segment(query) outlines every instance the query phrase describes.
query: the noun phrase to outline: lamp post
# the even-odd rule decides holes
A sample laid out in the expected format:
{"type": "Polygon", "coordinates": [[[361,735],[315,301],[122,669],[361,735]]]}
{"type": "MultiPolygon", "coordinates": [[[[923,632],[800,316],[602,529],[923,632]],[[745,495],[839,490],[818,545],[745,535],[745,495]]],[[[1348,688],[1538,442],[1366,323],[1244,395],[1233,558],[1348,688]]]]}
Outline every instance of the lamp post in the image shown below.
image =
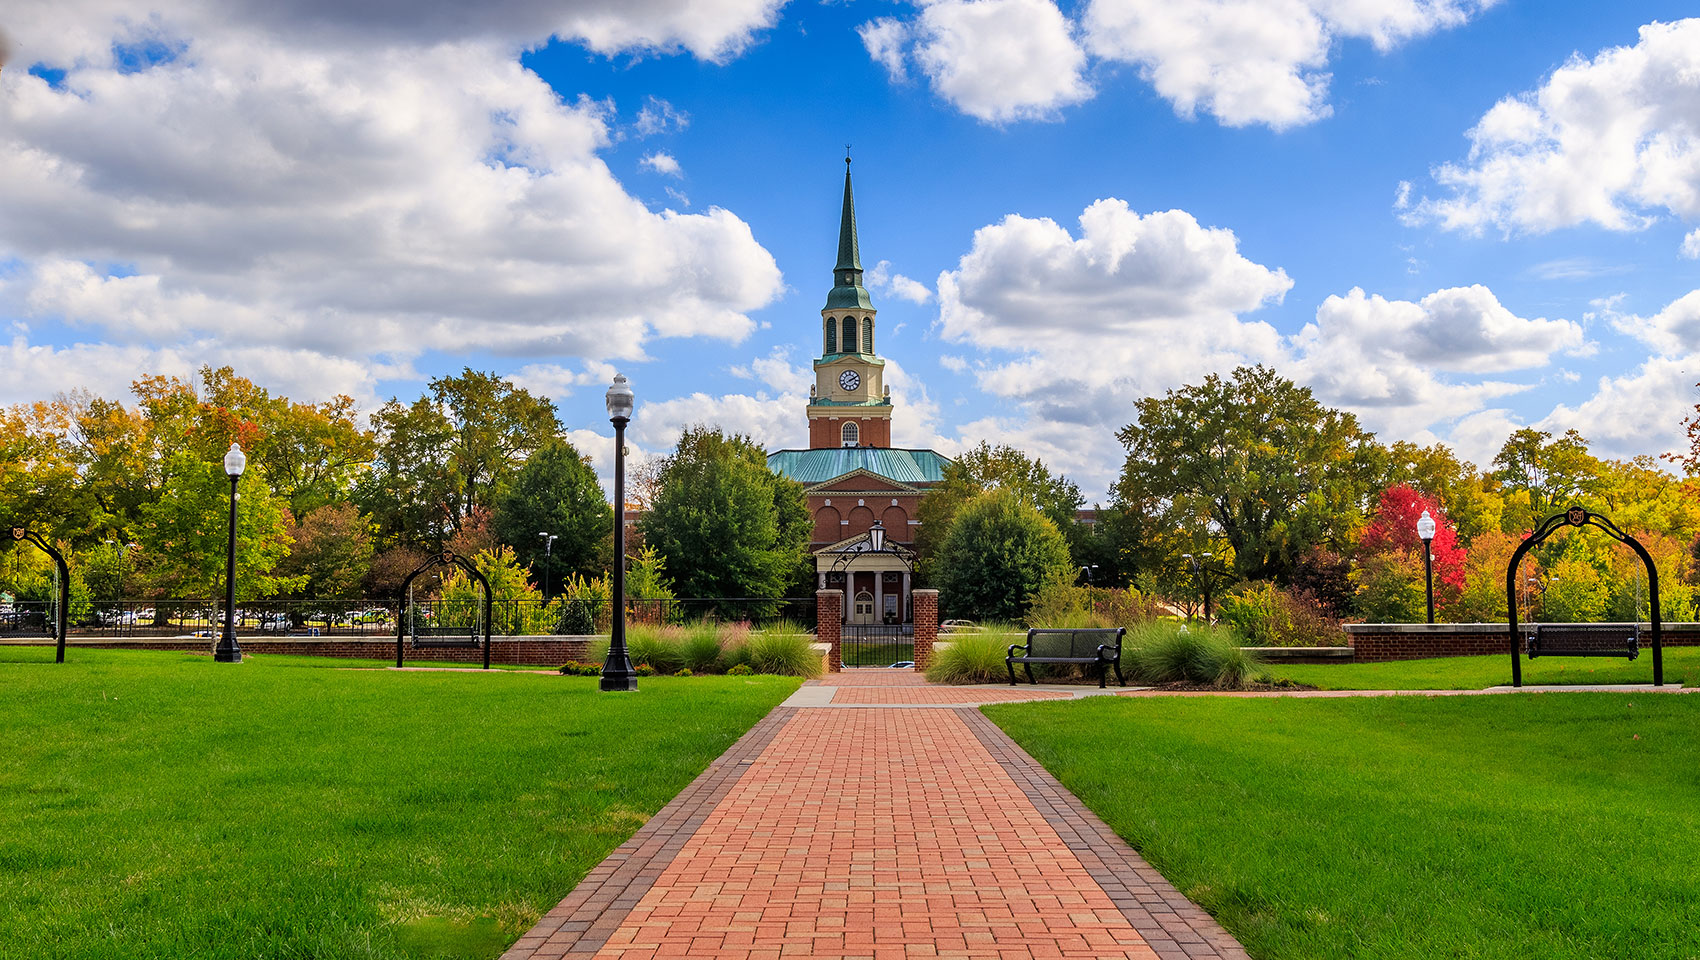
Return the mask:
{"type": "Polygon", "coordinates": [[[1424,558],[1427,623],[1431,625],[1434,623],[1434,603],[1432,583],[1432,543],[1436,530],[1436,524],[1429,511],[1425,509],[1416,524],[1417,534],[1424,544],[1423,554],[1424,558]]]}
{"type": "Polygon", "coordinates": [[[616,609],[612,623],[610,648],[601,674],[600,687],[601,691],[633,691],[637,689],[636,675],[628,656],[626,645],[624,497],[624,429],[633,411],[634,395],[624,375],[617,375],[605,395],[605,404],[615,431],[614,444],[615,451],[614,496],[615,503],[613,583],[612,591],[616,609]]]}
{"type": "Polygon", "coordinates": [[[225,620],[222,634],[214,652],[215,662],[241,662],[242,655],[235,636],[234,584],[237,511],[237,486],[246,464],[246,457],[238,443],[233,441],[223,460],[224,469],[230,480],[230,500],[227,555],[225,620]]]}
{"type": "Polygon", "coordinates": [[[552,552],[552,544],[559,536],[546,532],[539,532],[539,537],[545,539],[546,549],[546,554],[544,568],[544,596],[547,600],[552,594],[550,587],[550,580],[552,552]]]}
{"type": "Polygon", "coordinates": [[[120,564],[117,574],[117,598],[121,603],[123,599],[123,583],[127,554],[130,550],[138,548],[140,544],[133,542],[119,542],[108,538],[104,543],[115,547],[120,555],[120,564]]]}

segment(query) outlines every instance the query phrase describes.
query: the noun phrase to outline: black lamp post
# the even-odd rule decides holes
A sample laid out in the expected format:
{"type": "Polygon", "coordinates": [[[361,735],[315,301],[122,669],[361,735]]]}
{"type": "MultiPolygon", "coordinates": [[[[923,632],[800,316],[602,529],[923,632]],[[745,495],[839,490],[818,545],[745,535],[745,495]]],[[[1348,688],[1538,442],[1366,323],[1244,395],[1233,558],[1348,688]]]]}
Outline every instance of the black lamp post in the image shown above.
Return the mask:
{"type": "Polygon", "coordinates": [[[1436,524],[1429,511],[1424,510],[1416,525],[1418,535],[1424,546],[1423,551],[1425,570],[1425,582],[1427,621],[1431,626],[1434,622],[1434,602],[1432,582],[1432,543],[1436,529],[1436,524]]]}
{"type": "Polygon", "coordinates": [[[552,544],[559,536],[546,532],[539,532],[539,537],[545,539],[546,547],[546,554],[544,568],[544,585],[543,592],[546,600],[551,596],[551,576],[552,544]]]}
{"type": "Polygon", "coordinates": [[[241,662],[242,655],[235,636],[234,582],[237,515],[237,486],[246,464],[246,457],[238,444],[233,441],[223,460],[225,471],[230,480],[230,500],[227,555],[225,620],[222,634],[214,652],[214,659],[218,662],[241,662]]]}
{"type": "Polygon", "coordinates": [[[107,539],[103,543],[115,546],[120,555],[120,564],[117,574],[117,600],[123,601],[123,584],[127,555],[129,551],[140,546],[134,542],[123,542],[107,539]]]}
{"type": "Polygon", "coordinates": [[[616,607],[612,623],[610,648],[601,674],[600,689],[604,691],[636,691],[637,677],[628,656],[626,645],[624,500],[624,429],[633,411],[634,395],[624,375],[617,375],[605,395],[606,408],[615,431],[614,443],[615,455],[614,488],[615,513],[614,534],[613,597],[616,607]]]}

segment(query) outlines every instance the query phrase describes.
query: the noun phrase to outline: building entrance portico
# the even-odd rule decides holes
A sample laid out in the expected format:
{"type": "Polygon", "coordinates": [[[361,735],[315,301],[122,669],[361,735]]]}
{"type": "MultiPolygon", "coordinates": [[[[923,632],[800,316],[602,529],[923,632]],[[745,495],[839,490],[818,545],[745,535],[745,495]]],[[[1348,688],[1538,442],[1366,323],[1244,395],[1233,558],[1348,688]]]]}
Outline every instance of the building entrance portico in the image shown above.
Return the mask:
{"type": "Polygon", "coordinates": [[[846,601],[843,622],[847,624],[896,626],[909,623],[912,619],[911,601],[913,550],[893,541],[884,541],[877,550],[874,545],[875,534],[869,530],[815,551],[818,588],[844,590],[846,601]]]}

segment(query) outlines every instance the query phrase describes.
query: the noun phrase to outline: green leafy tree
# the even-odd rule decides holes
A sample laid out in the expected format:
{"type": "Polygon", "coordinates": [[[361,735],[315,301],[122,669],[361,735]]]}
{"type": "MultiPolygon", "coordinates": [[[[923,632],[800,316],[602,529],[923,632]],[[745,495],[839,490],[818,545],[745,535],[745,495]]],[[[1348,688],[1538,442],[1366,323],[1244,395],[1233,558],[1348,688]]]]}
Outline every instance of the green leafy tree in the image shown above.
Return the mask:
{"type": "Polygon", "coordinates": [[[685,430],[672,454],[661,465],[653,505],[637,525],[646,545],[656,548],[675,578],[675,589],[686,597],[782,597],[805,561],[812,524],[800,484],[769,472],[764,451],[747,437],[699,426],[685,430]]]}
{"type": "Polygon", "coordinates": [[[1512,433],[1495,458],[1495,477],[1507,493],[1502,527],[1506,532],[1516,533],[1533,529],[1544,519],[1579,501],[1595,501],[1603,489],[1603,465],[1589,453],[1587,440],[1574,429],[1555,439],[1550,433],[1524,427],[1512,433]]]}
{"type": "Polygon", "coordinates": [[[499,493],[524,462],[536,451],[554,440],[561,428],[553,403],[546,398],[536,397],[495,374],[478,372],[465,368],[461,375],[440,377],[430,382],[430,395],[453,427],[450,445],[449,517],[455,527],[477,507],[493,507],[499,493]]]}
{"type": "Polygon", "coordinates": [[[512,545],[521,562],[531,567],[547,590],[550,584],[559,584],[573,574],[591,576],[607,568],[609,558],[603,549],[612,536],[614,517],[612,508],[587,460],[569,443],[553,439],[535,451],[495,502],[493,529],[500,542],[512,545]],[[540,531],[556,536],[550,551],[540,531]],[[548,569],[543,568],[547,553],[548,569]]]}
{"type": "Polygon", "coordinates": [[[935,569],[941,603],[950,617],[973,619],[1019,621],[1024,617],[1033,597],[1049,584],[1071,582],[1076,571],[1069,556],[1067,542],[1052,521],[1008,489],[999,489],[983,492],[962,506],[935,559],[935,569]]]}
{"type": "Polygon", "coordinates": [[[942,481],[923,498],[916,514],[919,521],[915,545],[924,576],[930,576],[932,560],[939,546],[947,536],[954,517],[964,504],[987,489],[1008,489],[1019,501],[1033,507],[1049,518],[1060,531],[1084,539],[1084,531],[1077,531],[1076,513],[1085,502],[1078,487],[1064,476],[1054,475],[1042,462],[1009,445],[994,446],[983,440],[978,446],[967,451],[945,468],[942,481]]]}
{"type": "Polygon", "coordinates": [[[1500,530],[1504,504],[1498,494],[1499,481],[1478,471],[1474,464],[1459,459],[1451,448],[1439,443],[1424,447],[1405,441],[1396,441],[1388,447],[1388,468],[1384,480],[1384,486],[1406,485],[1437,501],[1455,525],[1458,536],[1467,543],[1479,533],[1500,530]]]}
{"type": "Polygon", "coordinates": [[[446,505],[454,482],[449,449],[454,427],[437,406],[424,397],[405,407],[393,398],[370,417],[376,433],[375,458],[371,469],[357,489],[356,501],[373,519],[383,540],[438,552],[454,530],[446,505]]]}
{"type": "Polygon", "coordinates": [[[1309,392],[1262,366],[1237,368],[1229,380],[1212,374],[1201,383],[1137,402],[1138,420],[1117,434],[1129,453],[1116,492],[1123,505],[1137,505],[1166,528],[1224,543],[1232,549],[1236,574],[1243,579],[1286,579],[1297,561],[1312,544],[1342,544],[1358,526],[1377,478],[1385,472],[1385,452],[1350,414],[1325,407],[1309,392]]]}
{"type": "MultiPolygon", "coordinates": [[[[167,459],[165,491],[157,501],[142,506],[137,529],[142,571],[154,588],[169,596],[191,599],[219,597],[223,584],[227,554],[229,483],[220,461],[208,461],[191,452],[180,452],[167,459]]],[[[303,580],[276,574],[276,568],[290,550],[285,504],[270,491],[262,469],[251,462],[239,485],[236,549],[237,599],[269,596],[300,586],[303,580]]]]}

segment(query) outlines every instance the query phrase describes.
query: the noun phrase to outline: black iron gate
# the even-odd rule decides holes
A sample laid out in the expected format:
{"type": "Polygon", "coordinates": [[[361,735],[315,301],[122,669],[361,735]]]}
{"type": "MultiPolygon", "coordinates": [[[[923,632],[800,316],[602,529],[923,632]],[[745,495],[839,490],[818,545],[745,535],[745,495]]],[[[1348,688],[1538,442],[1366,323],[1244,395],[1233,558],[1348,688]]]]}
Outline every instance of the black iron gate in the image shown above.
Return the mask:
{"type": "Polygon", "coordinates": [[[851,624],[841,626],[841,654],[844,667],[913,667],[913,633],[911,624],[851,624]]]}

